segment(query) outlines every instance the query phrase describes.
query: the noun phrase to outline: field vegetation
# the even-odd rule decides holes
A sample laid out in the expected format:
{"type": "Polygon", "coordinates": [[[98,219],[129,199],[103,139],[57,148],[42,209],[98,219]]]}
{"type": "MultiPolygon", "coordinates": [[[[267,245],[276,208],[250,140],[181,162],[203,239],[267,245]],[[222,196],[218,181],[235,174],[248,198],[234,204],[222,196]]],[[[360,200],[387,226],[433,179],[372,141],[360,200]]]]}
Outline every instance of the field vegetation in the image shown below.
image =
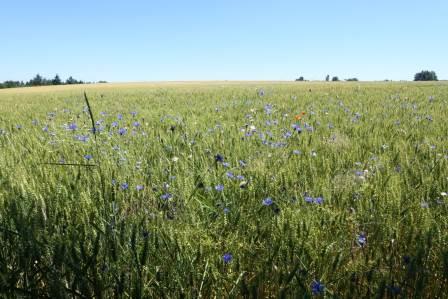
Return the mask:
{"type": "Polygon", "coordinates": [[[62,298],[279,298],[448,298],[448,84],[444,82],[417,83],[303,82],[220,82],[180,83],[78,85],[0,90],[0,294],[5,297],[62,298]]]}

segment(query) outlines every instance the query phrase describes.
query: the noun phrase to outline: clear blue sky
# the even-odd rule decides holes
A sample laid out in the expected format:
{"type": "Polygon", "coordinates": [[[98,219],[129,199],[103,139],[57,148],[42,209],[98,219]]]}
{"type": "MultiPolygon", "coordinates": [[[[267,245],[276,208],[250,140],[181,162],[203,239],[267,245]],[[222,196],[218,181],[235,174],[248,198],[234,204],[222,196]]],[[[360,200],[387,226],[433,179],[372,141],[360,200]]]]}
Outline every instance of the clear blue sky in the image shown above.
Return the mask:
{"type": "Polygon", "coordinates": [[[299,76],[314,80],[321,80],[328,74],[342,78],[357,77],[363,80],[411,80],[415,72],[425,69],[435,70],[440,79],[448,79],[448,0],[409,1],[397,0],[356,1],[352,0],[329,1],[273,0],[171,1],[167,0],[153,1],[105,1],[101,0],[53,1],[5,1],[0,2],[0,80],[28,80],[37,73],[52,78],[57,72],[64,79],[69,75],[88,81],[216,80],[292,80],[299,76]]]}

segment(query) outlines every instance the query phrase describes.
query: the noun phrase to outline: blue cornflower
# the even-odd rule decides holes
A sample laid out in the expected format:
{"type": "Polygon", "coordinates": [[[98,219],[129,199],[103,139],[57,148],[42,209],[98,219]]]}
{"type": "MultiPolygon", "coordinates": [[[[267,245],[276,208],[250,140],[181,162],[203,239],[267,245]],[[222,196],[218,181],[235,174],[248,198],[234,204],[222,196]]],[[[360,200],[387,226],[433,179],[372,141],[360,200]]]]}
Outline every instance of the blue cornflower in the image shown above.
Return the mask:
{"type": "Polygon", "coordinates": [[[289,131],[288,131],[284,133],[283,137],[286,139],[290,138],[292,135],[293,134],[289,131]]]}
{"type": "Polygon", "coordinates": [[[224,263],[226,263],[226,264],[231,262],[233,258],[233,257],[231,253],[225,253],[222,258],[223,258],[224,263]]]}
{"type": "Polygon", "coordinates": [[[263,206],[264,205],[265,206],[269,206],[273,204],[273,202],[272,198],[268,197],[266,198],[262,201],[263,206]]]}
{"type": "Polygon", "coordinates": [[[356,172],[355,170],[355,175],[359,177],[364,175],[364,172],[359,170],[357,170],[356,172]]]}
{"type": "Polygon", "coordinates": [[[125,135],[127,131],[127,129],[125,128],[120,128],[118,131],[119,135],[125,135]]]}
{"type": "Polygon", "coordinates": [[[129,188],[129,184],[125,182],[120,185],[120,186],[123,191],[128,189],[129,188]]]}
{"type": "Polygon", "coordinates": [[[286,147],[288,144],[284,142],[280,142],[276,143],[272,143],[271,146],[274,148],[279,148],[286,147]]]}
{"type": "Polygon", "coordinates": [[[235,177],[233,173],[229,171],[230,172],[226,172],[226,176],[231,179],[234,179],[235,177]]]}
{"type": "Polygon", "coordinates": [[[309,125],[306,123],[305,122],[304,127],[308,130],[306,131],[313,132],[314,130],[313,126],[309,125]]]}
{"type": "Polygon", "coordinates": [[[292,127],[294,130],[295,131],[299,133],[303,132],[302,131],[302,130],[299,124],[293,124],[292,127]]]}
{"type": "Polygon", "coordinates": [[[237,175],[236,178],[241,181],[245,179],[246,178],[242,175],[237,175]]]}
{"type": "Polygon", "coordinates": [[[360,233],[357,238],[357,243],[358,241],[359,246],[364,247],[365,243],[366,245],[367,240],[366,235],[364,233],[360,233]]]}
{"type": "Polygon", "coordinates": [[[123,116],[122,114],[118,114],[117,117],[118,120],[122,120],[123,116]]]}
{"type": "Polygon", "coordinates": [[[131,111],[130,113],[134,118],[137,114],[137,112],[135,111],[131,111]]]}
{"type": "Polygon", "coordinates": [[[411,257],[407,255],[403,256],[403,261],[405,264],[409,264],[411,261],[411,257]]]}
{"type": "Polygon", "coordinates": [[[311,285],[311,290],[313,295],[320,295],[324,293],[325,288],[324,284],[323,284],[318,280],[314,280],[311,285]]]}
{"type": "Polygon", "coordinates": [[[48,127],[46,124],[46,126],[42,128],[43,133],[44,132],[48,132],[48,127]]]}
{"type": "Polygon", "coordinates": [[[273,106],[270,104],[268,104],[264,106],[265,113],[269,115],[270,114],[272,113],[273,106]]]}
{"type": "Polygon", "coordinates": [[[68,130],[74,131],[78,128],[76,123],[72,123],[68,125],[68,130]]]}
{"type": "Polygon", "coordinates": [[[89,161],[90,160],[93,158],[92,155],[88,154],[83,156],[85,157],[84,158],[89,161]]]}
{"type": "Polygon", "coordinates": [[[171,198],[172,198],[172,194],[170,193],[164,193],[166,194],[162,194],[160,198],[163,200],[167,200],[171,198]]]}
{"type": "Polygon", "coordinates": [[[323,197],[318,197],[314,199],[314,203],[318,204],[322,204],[324,200],[323,197]]]}
{"type": "Polygon", "coordinates": [[[226,162],[223,162],[222,165],[227,168],[228,167],[230,167],[230,163],[226,162]]]}
{"type": "Polygon", "coordinates": [[[137,191],[141,191],[144,190],[144,186],[142,185],[137,185],[136,188],[137,191]]]}
{"type": "Polygon", "coordinates": [[[230,209],[226,207],[223,209],[224,214],[228,214],[230,211],[230,209]]]}
{"type": "Polygon", "coordinates": [[[75,139],[82,142],[87,142],[89,138],[89,136],[85,135],[79,135],[75,136],[75,139]]]}
{"type": "Polygon", "coordinates": [[[137,121],[136,120],[133,124],[134,127],[139,127],[140,125],[141,124],[137,121]]]}
{"type": "Polygon", "coordinates": [[[111,127],[117,127],[118,126],[118,122],[116,121],[115,121],[111,123],[111,127]]]}
{"type": "Polygon", "coordinates": [[[224,157],[220,154],[216,154],[218,155],[215,155],[215,161],[218,162],[222,163],[224,161],[224,157]]]}
{"type": "Polygon", "coordinates": [[[224,186],[221,184],[219,184],[215,186],[215,190],[219,192],[222,192],[224,190],[224,186]]]}
{"type": "Polygon", "coordinates": [[[313,203],[314,200],[313,197],[307,196],[304,197],[305,202],[309,203],[313,203]]]}

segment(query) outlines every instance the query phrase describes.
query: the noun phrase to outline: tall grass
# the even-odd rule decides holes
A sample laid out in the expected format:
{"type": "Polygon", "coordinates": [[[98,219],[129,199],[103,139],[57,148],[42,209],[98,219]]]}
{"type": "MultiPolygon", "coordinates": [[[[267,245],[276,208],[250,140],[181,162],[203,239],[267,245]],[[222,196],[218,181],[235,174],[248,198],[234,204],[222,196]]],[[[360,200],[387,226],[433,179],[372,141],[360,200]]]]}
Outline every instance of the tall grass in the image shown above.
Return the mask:
{"type": "Polygon", "coordinates": [[[448,296],[448,225],[447,210],[448,174],[447,121],[448,87],[447,83],[427,84],[358,84],[283,84],[261,83],[120,87],[88,90],[88,108],[81,90],[72,89],[31,93],[1,92],[0,97],[0,293],[4,297],[99,298],[175,298],[250,297],[273,298],[307,297],[348,298],[444,298],[448,296]]]}

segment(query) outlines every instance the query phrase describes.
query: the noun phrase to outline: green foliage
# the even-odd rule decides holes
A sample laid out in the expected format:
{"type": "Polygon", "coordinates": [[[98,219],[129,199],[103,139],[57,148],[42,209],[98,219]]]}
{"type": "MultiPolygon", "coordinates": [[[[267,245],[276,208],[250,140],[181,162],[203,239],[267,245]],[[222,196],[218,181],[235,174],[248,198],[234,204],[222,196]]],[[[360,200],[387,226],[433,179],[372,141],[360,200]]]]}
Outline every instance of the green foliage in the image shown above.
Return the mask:
{"type": "Polygon", "coordinates": [[[337,76],[333,76],[335,77],[332,77],[332,81],[335,82],[335,81],[339,81],[339,78],[337,76]]]}
{"type": "Polygon", "coordinates": [[[27,83],[27,85],[32,86],[38,86],[47,85],[45,84],[47,80],[43,78],[40,74],[37,74],[36,76],[27,83]]]}
{"type": "Polygon", "coordinates": [[[330,81],[330,75],[327,75],[325,79],[325,81],[328,81],[326,82],[330,81]]]}
{"type": "Polygon", "coordinates": [[[436,73],[433,71],[422,71],[420,72],[415,74],[414,79],[414,81],[437,81],[438,79],[436,73]]]}
{"type": "Polygon", "coordinates": [[[69,85],[74,84],[83,84],[83,81],[79,81],[75,79],[71,76],[66,80],[65,84],[69,85]]]}
{"type": "Polygon", "coordinates": [[[23,82],[19,81],[5,81],[2,83],[0,83],[0,89],[5,88],[7,88],[22,87],[26,85],[23,82]]]}
{"type": "Polygon", "coordinates": [[[350,82],[351,81],[360,81],[356,78],[350,78],[348,79],[345,80],[350,82]]]}
{"type": "Polygon", "coordinates": [[[58,74],[57,73],[52,81],[52,85],[61,85],[62,83],[62,82],[58,74]]]}
{"type": "Polygon", "coordinates": [[[323,298],[448,298],[448,200],[448,160],[445,136],[446,129],[448,84],[441,82],[437,84],[375,83],[313,84],[311,93],[308,84],[286,84],[248,83],[174,84],[98,87],[88,89],[88,102],[84,101],[81,87],[50,93],[32,89],[28,92],[3,91],[0,95],[0,297],[11,298],[311,298],[316,280],[325,285],[323,298]],[[323,197],[323,204],[309,203],[306,196],[323,197]],[[303,132],[287,135],[293,125],[299,125],[303,132]],[[272,205],[262,205],[266,197],[272,198],[272,205]],[[226,264],[223,259],[226,252],[233,258],[226,264]],[[225,187],[221,192],[214,189],[219,183],[225,187]],[[122,135],[118,134],[120,127],[128,130],[122,135]],[[263,96],[257,96],[260,89],[267,91],[263,96]],[[84,155],[94,156],[88,162],[84,155]]]}
{"type": "Polygon", "coordinates": [[[35,86],[60,85],[67,84],[84,84],[84,82],[80,80],[79,81],[70,76],[66,81],[67,82],[62,82],[62,81],[59,76],[59,75],[56,74],[54,78],[50,80],[43,77],[39,74],[37,74],[34,78],[25,83],[21,81],[11,81],[11,80],[0,83],[0,89],[5,88],[12,88],[30,86],[32,87],[35,86]]]}
{"type": "Polygon", "coordinates": [[[302,76],[301,76],[294,81],[304,81],[304,77],[302,76]]]}

